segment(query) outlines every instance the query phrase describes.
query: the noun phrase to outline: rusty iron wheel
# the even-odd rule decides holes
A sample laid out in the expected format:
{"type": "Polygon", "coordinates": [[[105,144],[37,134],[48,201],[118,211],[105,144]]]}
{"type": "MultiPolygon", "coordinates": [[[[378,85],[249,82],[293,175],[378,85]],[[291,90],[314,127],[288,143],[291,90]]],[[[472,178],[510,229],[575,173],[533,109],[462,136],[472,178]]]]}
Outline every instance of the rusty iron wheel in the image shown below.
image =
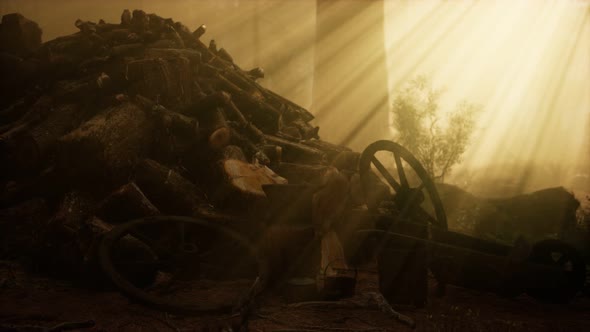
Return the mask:
{"type": "Polygon", "coordinates": [[[447,218],[435,184],[419,161],[404,147],[392,141],[386,140],[380,140],[371,144],[362,152],[359,162],[359,170],[361,181],[369,210],[377,210],[380,202],[373,202],[367,198],[371,195],[372,185],[376,178],[383,178],[386,184],[395,194],[393,200],[400,213],[397,217],[401,219],[411,214],[420,216],[421,219],[425,219],[431,224],[443,230],[447,230],[447,218]],[[391,153],[395,162],[396,172],[390,172],[377,155],[380,152],[387,152],[391,153]],[[426,197],[423,192],[427,194],[432,206],[433,214],[426,211],[422,205],[426,197]],[[420,183],[415,185],[409,177],[409,170],[420,183]],[[378,174],[373,171],[372,166],[376,170],[378,174]]]}
{"type": "Polygon", "coordinates": [[[131,298],[146,305],[171,312],[186,313],[235,313],[243,308],[263,289],[269,267],[256,248],[247,238],[227,227],[211,221],[180,216],[158,216],[134,220],[117,226],[104,236],[99,248],[99,258],[102,269],[120,291],[131,298]]]}

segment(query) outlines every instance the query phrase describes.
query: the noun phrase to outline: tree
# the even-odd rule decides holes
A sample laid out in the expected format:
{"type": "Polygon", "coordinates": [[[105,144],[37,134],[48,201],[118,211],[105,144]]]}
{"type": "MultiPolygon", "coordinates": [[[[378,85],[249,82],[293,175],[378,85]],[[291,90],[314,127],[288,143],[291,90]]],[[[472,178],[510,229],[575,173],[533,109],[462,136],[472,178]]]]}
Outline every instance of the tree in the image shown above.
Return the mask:
{"type": "Polygon", "coordinates": [[[482,110],[482,106],[465,101],[459,102],[451,112],[444,113],[440,108],[439,101],[444,91],[440,89],[434,89],[430,80],[425,76],[419,76],[409,82],[395,95],[392,110],[392,126],[396,133],[395,139],[415,155],[432,178],[442,182],[453,166],[460,162],[475,128],[475,116],[482,110]]]}

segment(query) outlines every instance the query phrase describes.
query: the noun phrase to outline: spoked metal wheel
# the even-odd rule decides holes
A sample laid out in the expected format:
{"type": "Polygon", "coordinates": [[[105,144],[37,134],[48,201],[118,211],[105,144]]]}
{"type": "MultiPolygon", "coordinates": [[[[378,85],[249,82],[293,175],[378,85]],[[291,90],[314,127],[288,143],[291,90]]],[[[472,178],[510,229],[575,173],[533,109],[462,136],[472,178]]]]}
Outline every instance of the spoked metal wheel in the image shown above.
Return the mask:
{"type": "Polygon", "coordinates": [[[528,260],[533,263],[549,265],[563,269],[564,277],[564,283],[553,283],[542,288],[527,289],[526,293],[539,300],[561,303],[569,301],[584,288],[586,276],[586,264],[582,257],[575,248],[560,240],[554,239],[549,239],[538,242],[534,245],[528,260]]]}
{"type": "Polygon", "coordinates": [[[388,189],[388,194],[380,196],[387,196],[395,204],[397,219],[424,220],[442,229],[447,230],[447,221],[443,206],[433,181],[420,163],[407,149],[392,141],[380,140],[369,145],[362,153],[359,163],[359,172],[368,207],[371,210],[377,210],[384,201],[380,199],[375,199],[374,193],[385,185],[388,189]]]}
{"type": "Polygon", "coordinates": [[[224,226],[205,220],[174,216],[161,216],[135,220],[116,227],[104,237],[99,250],[100,263],[104,271],[122,292],[136,300],[163,310],[174,312],[223,312],[238,311],[245,305],[244,300],[253,298],[261,289],[267,270],[267,265],[250,242],[239,234],[224,226]]]}

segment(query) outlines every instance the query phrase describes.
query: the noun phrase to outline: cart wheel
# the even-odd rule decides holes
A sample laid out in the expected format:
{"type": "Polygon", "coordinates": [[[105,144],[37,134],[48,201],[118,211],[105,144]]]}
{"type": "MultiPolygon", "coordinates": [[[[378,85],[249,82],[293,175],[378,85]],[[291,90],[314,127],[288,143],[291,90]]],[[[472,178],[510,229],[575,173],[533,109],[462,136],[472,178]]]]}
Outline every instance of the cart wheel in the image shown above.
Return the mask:
{"type": "Polygon", "coordinates": [[[576,249],[570,245],[560,240],[554,239],[546,239],[535,244],[529,257],[529,261],[535,263],[544,264],[562,267],[567,279],[567,284],[557,288],[556,285],[550,285],[546,288],[542,288],[528,289],[526,292],[533,297],[539,300],[551,302],[563,303],[569,301],[584,288],[586,276],[586,267],[585,262],[582,257],[576,249]]]}
{"type": "Polygon", "coordinates": [[[425,219],[434,225],[442,229],[447,230],[447,221],[444,209],[434,183],[418,160],[406,149],[395,142],[384,140],[380,140],[369,145],[363,152],[359,161],[359,171],[368,209],[375,211],[383,201],[379,198],[374,199],[376,187],[383,186],[383,178],[389,189],[394,191],[393,201],[399,211],[398,218],[403,219],[411,215],[415,218],[425,219]],[[388,158],[395,163],[395,172],[390,172],[383,162],[388,158]],[[429,207],[425,208],[427,204],[422,204],[429,198],[429,207]],[[429,196],[424,196],[424,189],[429,196]]]}
{"type": "Polygon", "coordinates": [[[99,249],[100,263],[104,271],[116,286],[126,295],[140,302],[166,311],[191,313],[198,312],[228,312],[240,309],[260,291],[267,271],[267,265],[250,242],[239,234],[226,227],[209,221],[175,216],[161,216],[135,220],[116,227],[104,236],[99,249]]]}

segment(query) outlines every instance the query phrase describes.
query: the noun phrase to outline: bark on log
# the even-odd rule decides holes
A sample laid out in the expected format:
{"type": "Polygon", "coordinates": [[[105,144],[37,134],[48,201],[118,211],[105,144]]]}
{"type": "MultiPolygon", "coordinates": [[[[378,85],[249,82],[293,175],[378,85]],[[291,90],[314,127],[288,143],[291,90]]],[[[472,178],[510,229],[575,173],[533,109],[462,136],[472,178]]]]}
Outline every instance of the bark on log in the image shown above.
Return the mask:
{"type": "Polygon", "coordinates": [[[305,183],[316,184],[320,184],[323,176],[329,168],[328,166],[320,165],[313,165],[301,164],[293,163],[281,162],[279,166],[275,170],[279,175],[285,178],[292,184],[301,184],[305,183]]]}
{"type": "Polygon", "coordinates": [[[249,139],[246,135],[242,134],[241,128],[236,128],[233,126],[230,127],[231,133],[230,144],[240,147],[243,151],[247,160],[252,161],[255,155],[260,152],[260,148],[249,139]]]}
{"type": "Polygon", "coordinates": [[[188,49],[182,49],[160,48],[151,48],[146,50],[145,55],[150,58],[176,58],[183,57],[189,59],[192,66],[196,66],[202,63],[202,55],[199,51],[188,49]]]}
{"type": "Polygon", "coordinates": [[[230,159],[239,160],[244,162],[248,162],[241,148],[237,146],[233,145],[228,145],[228,146],[224,148],[222,153],[223,155],[223,159],[225,160],[230,159]]]}
{"type": "Polygon", "coordinates": [[[51,112],[54,101],[52,97],[45,95],[39,98],[21,118],[11,124],[9,130],[3,132],[0,136],[0,141],[8,141],[18,135],[44,120],[51,112]]]}
{"type": "Polygon", "coordinates": [[[283,152],[282,157],[285,162],[317,164],[325,164],[327,161],[326,153],[322,151],[303,144],[290,141],[285,139],[270,135],[265,135],[265,138],[268,143],[280,146],[283,148],[283,152]]]}
{"type": "Polygon", "coordinates": [[[179,113],[171,111],[160,105],[155,104],[154,102],[140,95],[135,97],[135,101],[143,107],[151,117],[154,124],[154,144],[151,153],[152,157],[157,160],[164,163],[173,163],[180,162],[184,160],[191,160],[199,155],[195,154],[196,150],[200,149],[199,145],[204,134],[200,127],[198,121],[179,113]]]}
{"type": "MultiPolygon", "coordinates": [[[[327,156],[329,162],[332,162],[340,153],[345,152],[353,152],[350,148],[334,144],[318,139],[309,139],[301,142],[303,144],[317,149],[325,152],[327,156]]],[[[356,167],[351,169],[352,170],[356,170],[356,167]]]]}
{"type": "Polygon", "coordinates": [[[102,219],[112,224],[118,224],[138,218],[149,216],[159,215],[160,211],[153,205],[134,182],[130,182],[116,190],[101,202],[95,214],[102,219]]]}
{"type": "Polygon", "coordinates": [[[126,183],[135,165],[148,154],[153,145],[153,137],[154,123],[147,113],[135,104],[125,103],[101,112],[75,130],[60,139],[58,150],[58,164],[72,182],[106,189],[110,191],[111,185],[118,186],[126,183]]]}
{"type": "Polygon", "coordinates": [[[192,99],[191,93],[192,89],[193,73],[191,69],[190,60],[184,57],[178,57],[165,59],[159,58],[135,60],[127,64],[126,77],[130,83],[129,90],[131,94],[140,94],[170,108],[189,104],[192,99]]]}
{"type": "Polygon", "coordinates": [[[82,121],[82,115],[80,110],[74,103],[53,108],[51,112],[44,121],[35,126],[16,135],[9,140],[4,142],[4,146],[7,158],[5,163],[1,168],[10,173],[27,174],[38,170],[49,158],[53,154],[55,146],[61,136],[74,129],[82,121]]]}
{"type": "Polygon", "coordinates": [[[217,76],[221,88],[225,90],[231,94],[232,100],[247,118],[250,121],[257,127],[266,133],[273,134],[280,130],[281,115],[279,111],[275,109],[264,101],[261,97],[245,91],[224,77],[222,76],[217,76]]]}
{"type": "Polygon", "coordinates": [[[199,191],[195,185],[175,171],[153,160],[145,159],[138,166],[135,173],[135,182],[148,199],[164,214],[196,216],[201,215],[206,209],[207,201],[203,193],[199,191]]]}

